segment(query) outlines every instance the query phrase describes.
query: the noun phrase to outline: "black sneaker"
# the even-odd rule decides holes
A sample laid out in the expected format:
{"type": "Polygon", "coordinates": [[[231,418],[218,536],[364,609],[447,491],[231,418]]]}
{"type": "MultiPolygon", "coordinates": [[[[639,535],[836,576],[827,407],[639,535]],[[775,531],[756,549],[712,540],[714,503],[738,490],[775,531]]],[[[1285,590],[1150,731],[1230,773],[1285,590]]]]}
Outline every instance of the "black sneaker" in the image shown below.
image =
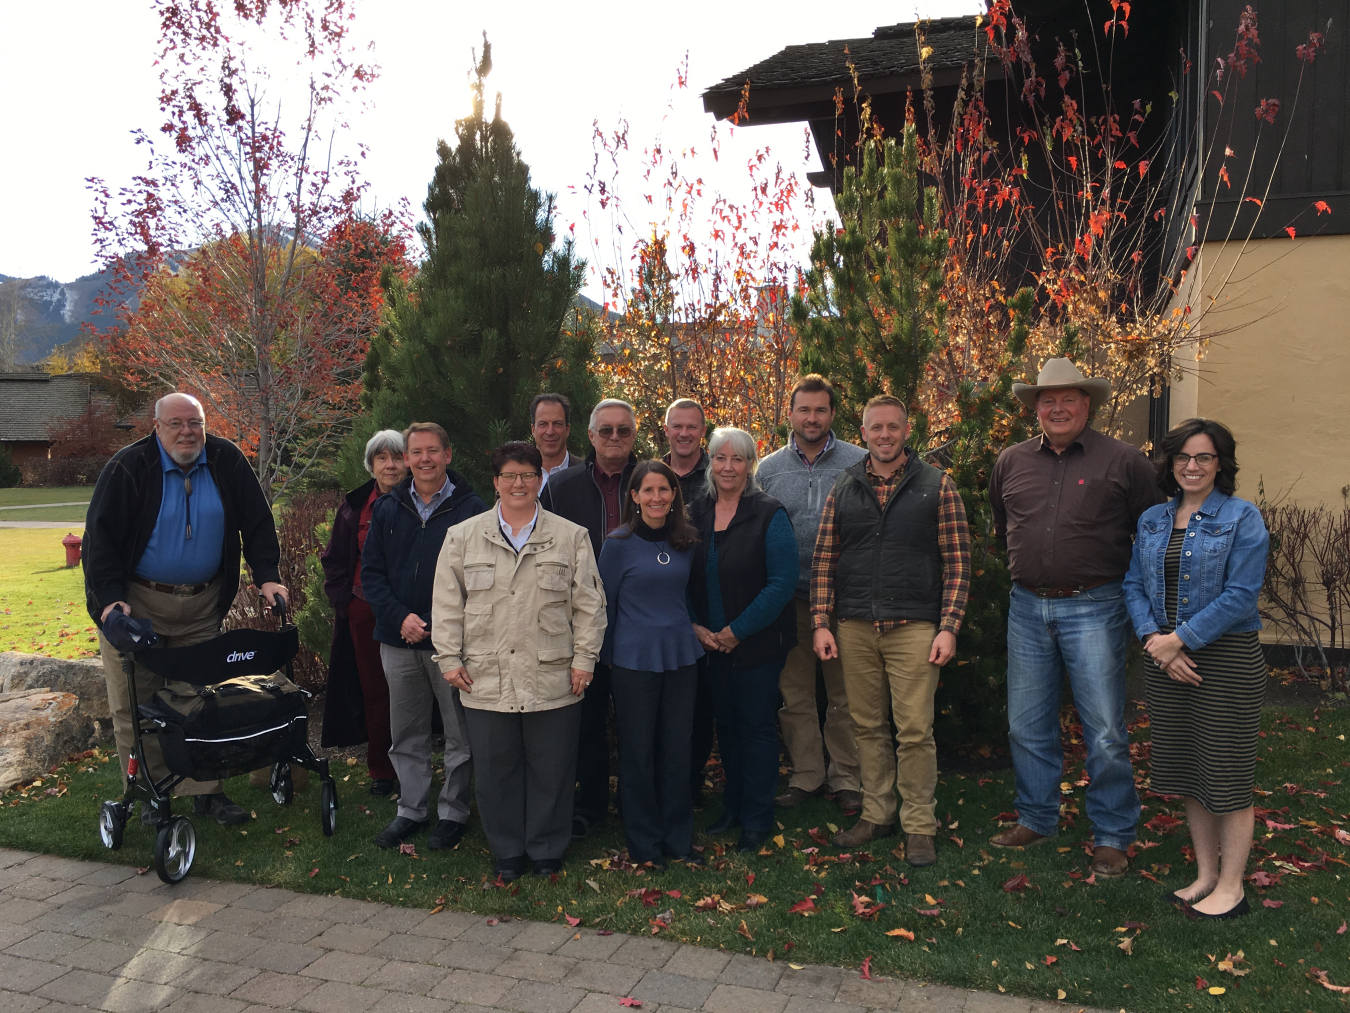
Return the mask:
{"type": "Polygon", "coordinates": [[[524,873],[526,861],[525,855],[513,858],[500,859],[495,862],[494,869],[498,877],[502,882],[509,883],[519,879],[524,873]]]}
{"type": "Polygon", "coordinates": [[[223,793],[194,796],[194,814],[213,816],[220,825],[237,825],[247,822],[250,818],[250,814],[240,806],[234,803],[223,793]]]}
{"type": "Polygon", "coordinates": [[[392,848],[399,844],[405,839],[426,829],[429,825],[429,821],[419,821],[399,816],[389,823],[375,838],[375,843],[382,848],[392,848]]]}
{"type": "Polygon", "coordinates": [[[758,852],[768,837],[768,831],[752,831],[743,829],[737,842],[735,849],[737,853],[758,852]]]}
{"type": "Polygon", "coordinates": [[[396,779],[388,779],[380,778],[373,780],[369,788],[369,794],[378,797],[386,797],[399,791],[399,781],[396,779]]]}
{"type": "Polygon", "coordinates": [[[562,859],[540,859],[533,862],[533,875],[540,877],[545,877],[559,873],[562,868],[562,859]]]}
{"type": "Polygon", "coordinates": [[[448,819],[440,819],[430,833],[427,846],[431,850],[446,850],[454,848],[463,837],[467,829],[467,823],[456,822],[448,819]]]}

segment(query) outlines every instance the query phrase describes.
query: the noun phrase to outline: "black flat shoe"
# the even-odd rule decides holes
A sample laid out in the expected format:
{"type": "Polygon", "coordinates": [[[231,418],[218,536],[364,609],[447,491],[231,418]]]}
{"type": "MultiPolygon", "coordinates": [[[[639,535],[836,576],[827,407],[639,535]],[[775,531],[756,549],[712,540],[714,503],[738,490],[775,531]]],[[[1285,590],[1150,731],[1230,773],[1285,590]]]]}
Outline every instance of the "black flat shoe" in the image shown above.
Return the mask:
{"type": "Polygon", "coordinates": [[[735,848],[737,853],[742,853],[756,852],[761,849],[768,837],[768,831],[758,831],[742,830],[735,848]]]}
{"type": "Polygon", "coordinates": [[[539,877],[544,877],[557,874],[561,872],[563,863],[562,859],[542,859],[533,861],[533,875],[539,877]]]}
{"type": "Polygon", "coordinates": [[[250,818],[249,813],[241,807],[234,803],[223,793],[194,796],[194,814],[211,816],[221,825],[237,825],[247,822],[250,818]]]}
{"type": "Polygon", "coordinates": [[[683,856],[679,856],[674,860],[683,862],[687,867],[700,869],[705,868],[707,864],[705,858],[700,853],[691,850],[689,853],[683,856]]]}
{"type": "Polygon", "coordinates": [[[1224,920],[1242,917],[1250,914],[1250,908],[1245,895],[1236,905],[1224,912],[1213,914],[1203,912],[1190,908],[1191,912],[1199,918],[1209,920],[1224,920]]]}
{"type": "Polygon", "coordinates": [[[706,828],[706,833],[712,835],[718,835],[724,833],[739,822],[737,819],[729,810],[724,810],[721,816],[706,828]]]}
{"type": "Polygon", "coordinates": [[[1188,906],[1204,898],[1209,893],[1206,893],[1189,900],[1182,898],[1174,891],[1169,891],[1162,896],[1162,900],[1167,904],[1188,906]]]}
{"type": "Polygon", "coordinates": [[[430,821],[418,821],[403,817],[396,817],[375,838],[376,845],[381,848],[392,848],[413,835],[427,829],[430,821]]]}
{"type": "Polygon", "coordinates": [[[399,791],[400,786],[398,779],[385,779],[381,778],[372,780],[369,790],[369,794],[376,797],[386,797],[399,791]]]}
{"type": "Polygon", "coordinates": [[[467,829],[467,824],[445,819],[438,821],[429,834],[428,843],[429,850],[446,850],[454,848],[463,837],[467,829]]]}
{"type": "Polygon", "coordinates": [[[524,874],[526,859],[525,855],[514,858],[500,859],[495,863],[494,870],[497,874],[498,878],[507,883],[517,880],[524,874]]]}

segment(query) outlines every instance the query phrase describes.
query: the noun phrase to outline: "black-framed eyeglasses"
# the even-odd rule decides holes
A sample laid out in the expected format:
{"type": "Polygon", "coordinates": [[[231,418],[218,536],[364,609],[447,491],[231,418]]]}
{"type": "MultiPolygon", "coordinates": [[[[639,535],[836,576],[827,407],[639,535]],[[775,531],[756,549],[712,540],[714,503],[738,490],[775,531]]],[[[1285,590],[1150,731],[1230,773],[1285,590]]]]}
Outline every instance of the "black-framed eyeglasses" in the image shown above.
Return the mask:
{"type": "Polygon", "coordinates": [[[1184,453],[1178,453],[1173,455],[1173,460],[1175,464],[1179,464],[1184,467],[1192,461],[1203,467],[1207,467],[1218,459],[1218,455],[1209,453],[1202,453],[1193,455],[1189,455],[1184,453]]]}
{"type": "Polygon", "coordinates": [[[185,427],[194,432],[201,432],[204,428],[204,420],[200,419],[195,419],[185,420],[175,419],[173,420],[161,420],[166,428],[172,432],[179,432],[185,427]]]}
{"type": "Polygon", "coordinates": [[[532,472],[513,473],[499,472],[498,479],[503,481],[512,486],[518,482],[527,483],[532,480],[536,480],[540,478],[540,472],[532,472]]]}

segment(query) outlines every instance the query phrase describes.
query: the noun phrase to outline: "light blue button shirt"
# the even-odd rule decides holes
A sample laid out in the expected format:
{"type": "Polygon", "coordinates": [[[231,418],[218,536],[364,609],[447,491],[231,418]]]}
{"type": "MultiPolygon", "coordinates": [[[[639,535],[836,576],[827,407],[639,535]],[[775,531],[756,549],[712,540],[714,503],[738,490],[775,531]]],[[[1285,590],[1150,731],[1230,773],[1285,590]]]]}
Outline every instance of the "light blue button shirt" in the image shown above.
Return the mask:
{"type": "Polygon", "coordinates": [[[410,497],[423,523],[427,522],[438,507],[451,496],[455,487],[447,476],[441,489],[432,496],[429,501],[424,502],[414,483],[410,490],[410,497]]]}
{"type": "Polygon", "coordinates": [[[210,581],[219,570],[222,562],[225,533],[225,514],[222,500],[209,471],[205,446],[195,461],[185,468],[174,462],[155,435],[163,472],[163,489],[159,513],[148,543],[135,568],[135,574],[144,579],[169,584],[196,584],[210,581]],[[190,478],[192,489],[189,497],[185,480],[190,478]]]}

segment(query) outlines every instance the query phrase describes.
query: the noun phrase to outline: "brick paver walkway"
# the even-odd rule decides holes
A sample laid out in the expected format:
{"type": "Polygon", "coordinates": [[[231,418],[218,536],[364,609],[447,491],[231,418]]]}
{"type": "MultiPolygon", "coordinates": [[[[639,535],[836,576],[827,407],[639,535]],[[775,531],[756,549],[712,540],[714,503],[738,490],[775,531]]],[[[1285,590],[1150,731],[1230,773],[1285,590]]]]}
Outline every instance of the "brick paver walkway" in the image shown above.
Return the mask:
{"type": "Polygon", "coordinates": [[[618,999],[628,995],[642,1001],[641,1013],[865,1013],[870,1010],[935,1013],[1048,1013],[1082,1008],[893,979],[862,980],[857,971],[821,966],[793,970],[785,963],[661,940],[527,921],[416,909],[191,877],[174,888],[125,866],[77,861],[0,849],[0,1013],[73,1013],[82,1009],[115,1013],[266,1013],[276,1008],[318,1013],[628,1013],[618,999]]]}

